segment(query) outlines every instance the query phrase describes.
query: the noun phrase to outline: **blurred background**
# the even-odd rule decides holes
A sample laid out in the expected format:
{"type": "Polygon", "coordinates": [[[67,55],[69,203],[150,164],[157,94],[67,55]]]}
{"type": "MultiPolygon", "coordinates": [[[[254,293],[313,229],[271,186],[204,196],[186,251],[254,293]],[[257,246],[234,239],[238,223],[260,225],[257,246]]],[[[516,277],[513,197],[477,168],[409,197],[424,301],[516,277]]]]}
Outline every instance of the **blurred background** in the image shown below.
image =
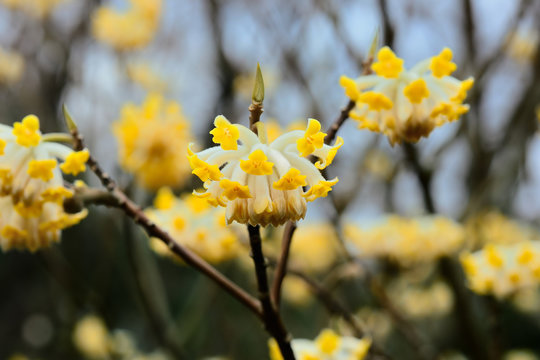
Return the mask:
{"type": "MultiPolygon", "coordinates": [[[[266,87],[264,121],[276,121],[282,128],[313,116],[327,129],[347,101],[338,80],[341,75],[357,78],[377,28],[380,32],[380,45],[389,45],[408,67],[449,47],[453,50],[459,80],[473,75],[476,83],[467,100],[472,110],[458,121],[436,129],[430,137],[413,146],[390,146],[382,135],[357,130],[354,121],[348,121],[339,132],[346,142],[328,173],[341,178],[333,196],[310,204],[306,223],[338,218],[367,222],[389,212],[411,217],[434,212],[463,223],[480,212],[493,210],[534,227],[540,216],[540,139],[537,128],[540,99],[540,56],[536,56],[540,35],[540,2],[535,0],[353,0],[196,1],[176,0],[0,0],[0,122],[10,124],[31,113],[39,116],[43,132],[66,131],[60,106],[68,105],[92,154],[144,208],[151,205],[156,189],[138,185],[134,174],[119,166],[119,141],[112,129],[128,102],[140,106],[151,92],[178,104],[196,142],[209,146],[213,117],[223,113],[229,120],[246,125],[256,64],[261,65],[266,87]],[[141,8],[141,14],[115,18],[110,13],[129,13],[141,8]]],[[[143,232],[116,210],[92,206],[89,217],[79,225],[65,231],[60,244],[34,254],[19,252],[0,253],[0,359],[54,359],[117,358],[109,353],[91,353],[80,338],[98,338],[105,326],[115,346],[132,359],[199,359],[215,356],[239,359],[267,359],[267,336],[259,322],[226,294],[194,270],[153,253],[143,232]]],[[[435,283],[434,288],[400,304],[407,318],[430,336],[433,347],[447,358],[475,358],[459,334],[458,311],[448,286],[435,283]]],[[[344,305],[374,329],[388,353],[399,359],[415,359],[414,353],[371,298],[370,291],[355,272],[347,273],[337,257],[331,266],[334,285],[328,274],[315,274],[344,305]]],[[[540,350],[540,300],[536,289],[527,299],[534,302],[528,311],[507,302],[501,307],[506,348],[540,350]]],[[[285,302],[283,316],[294,337],[312,338],[331,323],[338,328],[343,325],[320,302],[311,299],[285,302]]],[[[247,253],[219,264],[218,268],[254,293],[254,279],[247,253]]],[[[401,270],[387,266],[388,293],[402,294],[401,270]]],[[[412,282],[434,276],[415,270],[406,272],[412,282]]],[[[175,189],[178,195],[198,185],[188,179],[175,189]]],[[[480,319],[487,316],[473,299],[472,314],[480,319]]],[[[84,180],[91,185],[99,184],[90,172],[84,180]]]]}

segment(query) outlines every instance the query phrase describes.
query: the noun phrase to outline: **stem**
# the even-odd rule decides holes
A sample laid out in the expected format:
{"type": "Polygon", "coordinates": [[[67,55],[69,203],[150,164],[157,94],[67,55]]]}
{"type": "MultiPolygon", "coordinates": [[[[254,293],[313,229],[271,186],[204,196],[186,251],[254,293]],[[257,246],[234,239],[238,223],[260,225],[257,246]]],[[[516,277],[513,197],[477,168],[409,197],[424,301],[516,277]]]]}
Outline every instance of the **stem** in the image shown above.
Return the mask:
{"type": "Polygon", "coordinates": [[[273,303],[274,303],[279,311],[281,296],[281,290],[282,284],[287,272],[287,268],[291,244],[293,235],[296,229],[296,223],[291,221],[292,222],[288,222],[285,228],[282,241],[282,249],[275,272],[271,294],[273,303]]]}
{"type": "MultiPolygon", "coordinates": [[[[329,145],[333,142],[339,129],[343,124],[349,117],[349,113],[356,105],[355,101],[350,100],[346,106],[342,109],[339,115],[329,128],[326,136],[324,140],[325,144],[329,145]]],[[[363,62],[362,66],[363,68],[362,75],[368,75],[372,73],[371,66],[373,59],[372,54],[363,62]]]]}
{"type": "MultiPolygon", "coordinates": [[[[193,267],[211,279],[218,285],[244,305],[260,318],[262,317],[261,303],[243,289],[233,282],[211,265],[189,249],[178,243],[163,229],[151,221],[137,204],[128,198],[117,186],[113,179],[106,173],[101,168],[96,160],[91,155],[87,162],[91,170],[97,175],[104,187],[106,187],[111,196],[108,200],[108,205],[116,207],[124,211],[124,213],[147,232],[148,236],[158,238],[168,246],[171,251],[182,258],[185,263],[193,267]]],[[[74,141],[74,147],[78,152],[84,148],[84,143],[82,138],[77,129],[73,129],[72,134],[74,141]]]]}
{"type": "Polygon", "coordinates": [[[250,243],[251,253],[255,267],[259,299],[262,306],[262,319],[268,333],[276,340],[284,360],[296,360],[290,342],[290,337],[270,297],[268,280],[266,270],[267,265],[262,250],[262,244],[259,226],[248,225],[249,239],[250,243]]]}

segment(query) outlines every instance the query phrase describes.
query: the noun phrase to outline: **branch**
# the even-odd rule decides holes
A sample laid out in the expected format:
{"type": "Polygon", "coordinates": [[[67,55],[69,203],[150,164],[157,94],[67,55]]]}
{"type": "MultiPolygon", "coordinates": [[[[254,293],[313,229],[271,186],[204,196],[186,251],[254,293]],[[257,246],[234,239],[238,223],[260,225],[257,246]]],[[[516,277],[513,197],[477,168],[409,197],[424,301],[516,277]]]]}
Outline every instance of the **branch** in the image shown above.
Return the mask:
{"type": "MultiPolygon", "coordinates": [[[[350,100],[346,106],[342,109],[339,115],[329,128],[326,136],[324,140],[325,144],[329,145],[333,142],[339,129],[343,124],[349,117],[349,113],[355,106],[355,101],[350,100]]],[[[369,54],[367,59],[363,62],[362,67],[363,67],[362,76],[372,74],[371,65],[373,62],[373,54],[369,54]]]]}
{"type": "Polygon", "coordinates": [[[273,303],[276,305],[277,311],[279,308],[281,297],[281,290],[282,284],[287,272],[287,267],[292,239],[294,233],[296,229],[296,222],[289,221],[286,226],[283,234],[281,254],[279,258],[274,277],[272,290],[271,294],[273,303]]]}
{"type": "MultiPolygon", "coordinates": [[[[178,243],[163,229],[151,221],[137,204],[128,198],[118,187],[114,181],[108,174],[103,171],[94,157],[90,156],[87,163],[90,168],[100,180],[102,184],[109,191],[110,197],[100,193],[98,197],[101,204],[114,207],[121,209],[124,213],[145,230],[148,236],[158,238],[167,245],[172,252],[181,257],[184,262],[193,267],[204,274],[244,305],[260,318],[262,317],[261,304],[254,298],[244,290],[196,254],[189,249],[178,243]]],[[[84,149],[84,142],[76,127],[71,127],[70,129],[74,140],[74,149],[77,151],[84,149]]]]}
{"type": "Polygon", "coordinates": [[[259,299],[262,306],[262,320],[268,333],[275,339],[283,356],[284,360],[296,360],[290,342],[290,336],[284,326],[279,314],[276,309],[270,296],[268,281],[266,270],[266,261],[263,254],[262,248],[262,244],[259,226],[248,225],[249,238],[251,253],[255,268],[259,299]]]}

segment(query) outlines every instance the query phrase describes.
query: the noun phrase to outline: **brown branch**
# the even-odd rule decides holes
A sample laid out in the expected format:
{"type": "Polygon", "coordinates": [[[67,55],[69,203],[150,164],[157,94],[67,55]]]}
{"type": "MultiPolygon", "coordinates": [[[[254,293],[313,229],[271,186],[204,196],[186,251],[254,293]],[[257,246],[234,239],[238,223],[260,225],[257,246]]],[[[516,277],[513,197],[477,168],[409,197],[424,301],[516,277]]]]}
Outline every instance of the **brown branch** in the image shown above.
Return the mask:
{"type": "Polygon", "coordinates": [[[273,303],[270,294],[266,268],[267,264],[262,251],[262,243],[259,226],[248,225],[248,229],[251,252],[255,268],[259,299],[262,306],[262,320],[268,333],[276,340],[284,360],[296,360],[290,342],[291,338],[282,321],[280,316],[273,303]]]}
{"type": "MultiPolygon", "coordinates": [[[[367,335],[362,326],[355,316],[337,299],[323,286],[316,281],[297,269],[290,269],[288,274],[295,276],[304,281],[316,298],[320,301],[330,314],[341,317],[350,327],[355,337],[361,338],[367,335]]],[[[370,350],[380,358],[388,359],[390,358],[384,351],[374,344],[372,344],[370,350]]]]}
{"type": "Polygon", "coordinates": [[[281,254],[278,260],[278,263],[276,267],[271,294],[272,300],[276,306],[277,310],[279,310],[280,303],[281,297],[281,292],[282,284],[287,272],[287,267],[292,239],[294,233],[296,229],[296,222],[289,221],[286,226],[283,234],[281,254]]]}
{"type": "MultiPolygon", "coordinates": [[[[103,204],[121,209],[129,217],[146,231],[148,236],[158,238],[167,245],[172,252],[182,258],[185,263],[193,267],[208,277],[223,289],[244,305],[260,318],[262,318],[261,304],[252,296],[196,254],[189,249],[178,243],[163,229],[151,221],[137,204],[128,198],[117,186],[113,179],[103,171],[96,160],[91,156],[87,163],[91,170],[97,175],[104,187],[106,187],[111,196],[105,200],[104,195],[102,198],[103,204]]],[[[84,149],[84,143],[82,137],[76,128],[71,131],[74,141],[74,148],[78,151],[84,149]]]]}

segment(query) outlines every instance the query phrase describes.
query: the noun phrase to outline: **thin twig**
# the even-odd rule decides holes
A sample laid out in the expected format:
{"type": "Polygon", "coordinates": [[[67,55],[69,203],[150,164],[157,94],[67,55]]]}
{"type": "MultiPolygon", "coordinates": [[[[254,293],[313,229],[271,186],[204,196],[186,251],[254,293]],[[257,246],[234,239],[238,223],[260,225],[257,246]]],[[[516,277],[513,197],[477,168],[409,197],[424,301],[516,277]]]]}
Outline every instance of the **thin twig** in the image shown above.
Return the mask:
{"type": "MultiPolygon", "coordinates": [[[[349,114],[351,110],[355,107],[356,101],[350,100],[347,104],[341,111],[339,115],[329,128],[326,134],[327,134],[324,140],[325,144],[330,145],[336,137],[338,131],[345,121],[349,118],[349,114]]],[[[362,76],[372,74],[371,65],[373,62],[373,56],[371,53],[361,66],[363,67],[362,76]]]]}
{"type": "Polygon", "coordinates": [[[272,288],[271,296],[274,303],[279,312],[281,296],[281,290],[282,284],[287,272],[287,268],[291,244],[293,235],[296,229],[296,222],[289,221],[286,226],[283,234],[281,254],[278,260],[278,263],[276,267],[272,288]]]}
{"type": "MultiPolygon", "coordinates": [[[[168,246],[171,251],[182,258],[185,263],[193,267],[204,274],[244,305],[260,318],[262,317],[261,303],[196,254],[189,249],[178,243],[163,229],[151,221],[137,204],[130,200],[117,186],[113,179],[103,171],[96,160],[91,155],[86,163],[90,169],[97,175],[104,187],[106,187],[111,196],[107,201],[107,205],[122,209],[126,215],[131,218],[147,232],[148,236],[158,238],[168,246]]],[[[74,139],[74,148],[78,151],[84,149],[84,141],[77,129],[72,129],[71,133],[74,139]]]]}
{"type": "Polygon", "coordinates": [[[262,306],[262,319],[268,333],[276,340],[284,360],[295,360],[295,356],[290,343],[291,337],[285,327],[272,301],[270,294],[266,268],[266,261],[263,254],[262,247],[262,243],[259,226],[248,225],[248,229],[251,252],[255,268],[259,299],[262,306]]]}

